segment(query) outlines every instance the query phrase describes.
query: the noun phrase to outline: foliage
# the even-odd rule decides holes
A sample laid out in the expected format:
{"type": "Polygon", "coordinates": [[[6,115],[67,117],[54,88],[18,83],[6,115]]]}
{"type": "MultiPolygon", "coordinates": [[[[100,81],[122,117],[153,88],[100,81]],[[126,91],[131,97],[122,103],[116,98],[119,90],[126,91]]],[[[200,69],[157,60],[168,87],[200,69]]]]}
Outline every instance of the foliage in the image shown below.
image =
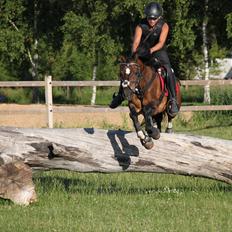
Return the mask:
{"type": "Polygon", "coordinates": [[[198,104],[203,102],[204,94],[204,92],[203,87],[195,86],[189,86],[188,88],[182,87],[181,89],[182,101],[183,103],[181,104],[198,104]]]}
{"type": "Polygon", "coordinates": [[[91,69],[93,62],[90,60],[86,60],[85,58],[85,54],[80,52],[78,52],[77,47],[73,43],[66,41],[65,41],[61,49],[60,53],[57,54],[55,58],[55,62],[53,63],[52,70],[53,70],[52,74],[56,80],[90,80],[91,78],[91,73],[92,69],[91,69]]]}
{"type": "MultiPolygon", "coordinates": [[[[144,7],[150,0],[129,0],[121,1],[117,0],[107,1],[99,0],[95,1],[73,0],[61,1],[57,0],[41,1],[18,0],[14,1],[4,0],[0,6],[0,21],[1,25],[0,34],[0,58],[1,80],[43,80],[45,74],[53,74],[53,79],[62,80],[92,80],[93,66],[97,66],[97,80],[118,80],[118,57],[123,54],[130,55],[131,47],[135,27],[144,15],[144,7]]],[[[192,79],[197,71],[196,67],[200,68],[203,63],[202,44],[202,23],[205,10],[201,1],[175,0],[161,0],[157,2],[162,3],[164,10],[164,17],[170,27],[170,35],[168,48],[172,64],[177,76],[181,79],[192,79]]],[[[215,58],[227,56],[232,45],[228,39],[232,37],[232,6],[229,0],[210,0],[207,15],[208,23],[207,34],[210,64],[215,65],[215,58]]]]}
{"type": "Polygon", "coordinates": [[[232,88],[231,86],[228,86],[224,87],[218,87],[212,88],[212,94],[211,98],[212,104],[217,105],[232,105],[232,88]]]}
{"type": "Polygon", "coordinates": [[[22,88],[16,88],[18,89],[10,88],[5,88],[1,90],[0,91],[0,96],[4,96],[4,102],[9,103],[27,104],[30,104],[32,99],[32,91],[29,89],[26,90],[22,88]]]}
{"type": "Polygon", "coordinates": [[[228,38],[232,38],[232,13],[226,15],[227,23],[227,28],[226,29],[228,34],[228,38]]]}
{"type": "Polygon", "coordinates": [[[6,66],[0,62],[0,80],[3,81],[8,81],[13,80],[15,79],[7,68],[8,67],[4,67],[6,66]]]}
{"type": "MultiPolygon", "coordinates": [[[[18,0],[14,1],[4,1],[4,3],[0,5],[0,22],[1,26],[0,35],[0,60],[1,66],[5,67],[7,73],[13,76],[21,75],[20,74],[23,68],[26,51],[24,44],[24,35],[27,26],[25,20],[24,16],[25,8],[22,4],[23,0],[18,0]]],[[[13,79],[10,76],[9,79],[13,79]]]]}

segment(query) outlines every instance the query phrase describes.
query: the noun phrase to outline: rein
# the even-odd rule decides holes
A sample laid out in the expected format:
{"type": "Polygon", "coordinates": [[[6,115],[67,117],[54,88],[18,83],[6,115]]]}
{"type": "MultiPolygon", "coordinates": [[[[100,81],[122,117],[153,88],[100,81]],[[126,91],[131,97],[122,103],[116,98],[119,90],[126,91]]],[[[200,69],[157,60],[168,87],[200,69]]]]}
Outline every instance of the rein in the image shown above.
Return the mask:
{"type": "Polygon", "coordinates": [[[142,94],[143,96],[144,94],[150,87],[152,83],[156,78],[157,77],[153,74],[151,79],[148,81],[143,89],[140,89],[140,90],[142,94]]]}

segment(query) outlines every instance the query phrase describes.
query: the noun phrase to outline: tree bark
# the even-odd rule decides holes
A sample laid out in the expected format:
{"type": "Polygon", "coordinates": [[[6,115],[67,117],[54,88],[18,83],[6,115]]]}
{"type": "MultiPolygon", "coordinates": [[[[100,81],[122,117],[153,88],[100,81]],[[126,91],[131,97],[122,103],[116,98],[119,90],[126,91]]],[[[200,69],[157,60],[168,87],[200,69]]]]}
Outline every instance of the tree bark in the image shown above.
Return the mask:
{"type": "MultiPolygon", "coordinates": [[[[94,86],[93,85],[92,90],[91,105],[95,105],[96,100],[96,96],[97,88],[98,87],[94,86]]],[[[93,70],[92,81],[95,81],[96,79],[97,66],[95,65],[94,64],[93,70]]]]}
{"type": "MultiPolygon", "coordinates": [[[[204,2],[205,14],[203,20],[202,27],[203,41],[203,45],[204,63],[204,74],[205,80],[209,80],[209,63],[208,46],[207,30],[208,20],[208,0],[205,0],[204,2]]],[[[211,100],[210,95],[210,85],[208,84],[204,86],[204,103],[206,103],[210,104],[211,100]]]]}
{"type": "Polygon", "coordinates": [[[33,169],[40,169],[44,170],[57,169],[63,169],[81,172],[103,172],[107,173],[116,172],[144,172],[167,173],[206,177],[232,184],[232,141],[200,136],[180,134],[161,134],[161,138],[155,142],[154,148],[150,150],[146,150],[142,145],[134,132],[130,132],[118,130],[106,130],[90,128],[80,129],[50,129],[0,128],[0,165],[4,165],[16,161],[22,161],[33,169]]]}

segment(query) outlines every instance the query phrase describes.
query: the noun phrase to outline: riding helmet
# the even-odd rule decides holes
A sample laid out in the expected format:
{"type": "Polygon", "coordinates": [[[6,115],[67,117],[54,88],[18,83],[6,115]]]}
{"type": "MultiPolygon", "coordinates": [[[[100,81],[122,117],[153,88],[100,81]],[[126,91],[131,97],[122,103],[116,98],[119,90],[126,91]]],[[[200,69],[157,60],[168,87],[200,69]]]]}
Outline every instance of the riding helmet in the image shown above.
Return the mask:
{"type": "Polygon", "coordinates": [[[148,4],[145,8],[144,12],[147,18],[155,18],[155,19],[161,16],[162,16],[163,12],[163,9],[160,4],[155,2],[152,2],[148,4]]]}

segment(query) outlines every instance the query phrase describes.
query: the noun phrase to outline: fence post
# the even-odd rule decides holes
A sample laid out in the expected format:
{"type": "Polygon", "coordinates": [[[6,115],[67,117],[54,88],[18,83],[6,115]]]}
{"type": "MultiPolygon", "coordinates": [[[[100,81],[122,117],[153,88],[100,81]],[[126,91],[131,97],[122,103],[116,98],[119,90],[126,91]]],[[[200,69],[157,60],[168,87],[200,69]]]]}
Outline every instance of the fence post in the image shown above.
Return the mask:
{"type": "Polygon", "coordinates": [[[52,89],[52,77],[50,76],[45,76],[45,98],[47,110],[47,125],[49,128],[53,128],[53,106],[52,89]]]}

